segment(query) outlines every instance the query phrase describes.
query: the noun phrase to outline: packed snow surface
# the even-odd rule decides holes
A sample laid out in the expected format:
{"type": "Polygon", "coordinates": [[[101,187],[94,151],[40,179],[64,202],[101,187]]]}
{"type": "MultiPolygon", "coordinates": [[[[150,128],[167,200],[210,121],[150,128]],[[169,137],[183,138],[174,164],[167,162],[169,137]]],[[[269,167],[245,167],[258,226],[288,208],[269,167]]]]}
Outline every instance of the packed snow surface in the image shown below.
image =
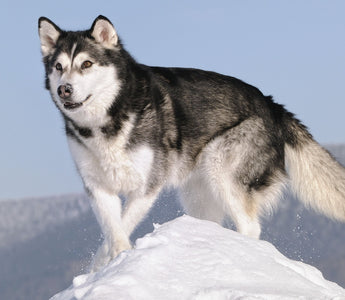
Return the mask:
{"type": "Polygon", "coordinates": [[[133,250],[123,252],[107,266],[97,273],[82,275],[75,278],[70,288],[54,296],[53,300],[92,299],[102,300],[111,299],[230,299],[244,300],[275,299],[345,299],[345,290],[333,283],[324,279],[319,271],[315,268],[306,264],[288,259],[279,252],[269,243],[248,238],[228,229],[222,227],[212,222],[199,220],[188,216],[183,216],[175,220],[161,225],[156,225],[154,232],[138,240],[133,250]]]}

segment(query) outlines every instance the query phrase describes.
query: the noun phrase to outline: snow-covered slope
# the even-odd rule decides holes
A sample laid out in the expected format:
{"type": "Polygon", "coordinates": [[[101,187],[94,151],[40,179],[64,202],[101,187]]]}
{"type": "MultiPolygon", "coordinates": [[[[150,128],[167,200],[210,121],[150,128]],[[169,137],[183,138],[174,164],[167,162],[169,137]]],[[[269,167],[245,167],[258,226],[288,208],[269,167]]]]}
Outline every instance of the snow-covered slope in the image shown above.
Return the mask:
{"type": "Polygon", "coordinates": [[[70,288],[53,297],[54,300],[91,299],[103,300],[109,299],[259,299],[345,299],[345,290],[334,283],[325,280],[317,269],[303,263],[290,260],[277,251],[270,243],[247,238],[237,233],[211,222],[198,220],[187,216],[183,216],[157,227],[153,232],[138,240],[133,250],[123,252],[108,266],[97,273],[79,276],[75,278],[70,288]]]}

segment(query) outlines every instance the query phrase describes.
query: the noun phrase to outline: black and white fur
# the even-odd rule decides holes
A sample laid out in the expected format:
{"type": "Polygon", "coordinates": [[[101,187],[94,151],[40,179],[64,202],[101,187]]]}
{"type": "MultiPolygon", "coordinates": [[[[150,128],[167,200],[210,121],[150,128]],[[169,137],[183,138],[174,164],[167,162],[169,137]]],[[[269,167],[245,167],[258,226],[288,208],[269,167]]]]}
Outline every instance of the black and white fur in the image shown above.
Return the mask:
{"type": "Polygon", "coordinates": [[[106,239],[94,258],[93,270],[99,269],[122,251],[131,248],[129,236],[148,211],[163,188],[168,185],[180,188],[182,203],[187,213],[196,217],[222,223],[225,215],[231,216],[236,225],[238,231],[251,237],[260,238],[259,216],[273,208],[286,185],[290,185],[303,202],[332,218],[345,221],[345,170],[312,137],[304,126],[280,105],[275,103],[270,96],[264,96],[258,89],[235,78],[211,72],[194,69],[151,67],[137,63],[123,47],[111,22],[100,15],[89,30],[75,32],[62,30],[45,17],[39,18],[39,32],[42,52],[46,73],[46,87],[64,118],[69,145],[77,167],[92,201],[92,206],[106,239]],[[119,197],[122,193],[127,200],[123,210],[119,197]]]}

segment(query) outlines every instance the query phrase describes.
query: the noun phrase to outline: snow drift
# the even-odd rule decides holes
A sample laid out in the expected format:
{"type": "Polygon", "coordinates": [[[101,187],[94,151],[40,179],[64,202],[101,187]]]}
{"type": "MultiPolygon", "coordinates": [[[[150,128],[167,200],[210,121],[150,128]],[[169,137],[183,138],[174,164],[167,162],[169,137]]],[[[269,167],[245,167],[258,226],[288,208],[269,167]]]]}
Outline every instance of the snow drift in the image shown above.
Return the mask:
{"type": "Polygon", "coordinates": [[[212,222],[199,220],[187,216],[183,216],[160,226],[156,224],[154,232],[138,240],[133,250],[123,252],[107,266],[97,273],[82,275],[75,278],[70,288],[54,296],[52,300],[89,299],[147,299],[300,299],[345,299],[345,290],[333,283],[324,279],[320,271],[315,268],[300,262],[290,260],[277,251],[271,243],[251,239],[224,228],[212,222]]]}

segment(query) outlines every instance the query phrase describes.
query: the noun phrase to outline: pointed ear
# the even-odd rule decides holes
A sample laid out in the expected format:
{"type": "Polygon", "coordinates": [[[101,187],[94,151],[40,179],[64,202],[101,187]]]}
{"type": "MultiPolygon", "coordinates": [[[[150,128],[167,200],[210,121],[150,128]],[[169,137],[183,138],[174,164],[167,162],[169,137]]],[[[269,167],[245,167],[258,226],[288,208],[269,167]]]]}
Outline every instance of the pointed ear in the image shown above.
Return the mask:
{"type": "Polygon", "coordinates": [[[105,47],[108,48],[112,48],[118,45],[118,36],[113,25],[112,24],[106,17],[99,15],[95,20],[92,25],[91,30],[90,28],[91,35],[97,42],[101,44],[105,47]]]}
{"type": "Polygon", "coordinates": [[[44,17],[41,17],[38,22],[40,40],[41,42],[41,47],[42,55],[45,56],[51,54],[61,33],[61,29],[48,19],[44,17]]]}

